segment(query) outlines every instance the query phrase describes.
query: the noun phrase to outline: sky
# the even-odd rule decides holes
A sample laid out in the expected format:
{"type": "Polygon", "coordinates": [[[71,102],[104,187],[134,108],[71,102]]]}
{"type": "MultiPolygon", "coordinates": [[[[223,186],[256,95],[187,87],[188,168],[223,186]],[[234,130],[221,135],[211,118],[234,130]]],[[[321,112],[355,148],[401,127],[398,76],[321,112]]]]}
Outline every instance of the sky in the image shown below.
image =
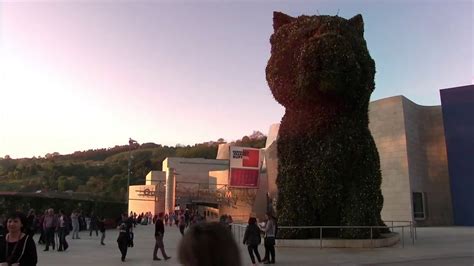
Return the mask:
{"type": "Polygon", "coordinates": [[[273,11],[281,11],[292,16],[307,15],[338,15],[348,19],[359,13],[363,15],[368,49],[376,64],[376,86],[371,101],[401,94],[420,105],[440,105],[439,89],[471,84],[474,80],[473,0],[441,0],[281,1],[93,1],[52,1],[0,1],[0,157],[7,155],[16,158],[39,156],[54,152],[66,154],[84,150],[127,145],[129,136],[140,143],[152,142],[172,146],[178,144],[191,145],[221,138],[231,142],[258,129],[266,135],[271,124],[280,122],[285,110],[273,98],[265,78],[265,68],[270,55],[269,38],[273,32],[272,23],[273,11]]]}

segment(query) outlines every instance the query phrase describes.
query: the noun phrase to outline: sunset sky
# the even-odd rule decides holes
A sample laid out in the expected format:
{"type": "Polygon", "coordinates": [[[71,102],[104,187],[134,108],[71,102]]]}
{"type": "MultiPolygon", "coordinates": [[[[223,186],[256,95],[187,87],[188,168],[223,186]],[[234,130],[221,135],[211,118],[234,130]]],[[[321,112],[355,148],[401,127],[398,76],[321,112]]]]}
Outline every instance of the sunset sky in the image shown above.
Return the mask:
{"type": "Polygon", "coordinates": [[[358,1],[102,1],[82,0],[76,1],[0,1],[0,157],[8,155],[14,158],[40,156],[54,152],[65,154],[76,151],[125,145],[130,137],[141,143],[153,142],[165,145],[193,144],[220,138],[231,141],[258,130],[266,134],[271,124],[279,122],[285,110],[273,98],[265,80],[265,67],[270,54],[269,38],[273,31],[272,20],[273,11],[281,11],[293,16],[305,15],[337,15],[348,18],[360,13],[364,16],[366,38],[369,50],[376,63],[376,89],[372,96],[372,100],[398,95],[403,95],[420,105],[440,105],[439,89],[470,84],[474,81],[473,43],[473,1],[368,0],[358,1]]]}

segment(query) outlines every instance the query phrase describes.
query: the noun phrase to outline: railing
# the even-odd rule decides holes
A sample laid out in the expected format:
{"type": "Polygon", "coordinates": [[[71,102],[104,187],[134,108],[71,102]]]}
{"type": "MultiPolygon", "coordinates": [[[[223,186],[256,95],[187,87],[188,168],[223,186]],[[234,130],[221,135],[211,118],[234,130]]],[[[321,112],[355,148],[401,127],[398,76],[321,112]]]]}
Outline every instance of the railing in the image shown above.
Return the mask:
{"type": "MultiPolygon", "coordinates": [[[[409,231],[412,244],[414,246],[417,235],[416,237],[416,224],[412,221],[385,221],[386,226],[278,226],[279,229],[319,229],[320,248],[323,249],[323,229],[370,229],[370,238],[372,248],[373,246],[373,229],[386,229],[391,228],[392,232],[400,230],[401,232],[401,243],[403,248],[405,245],[405,227],[409,231]]],[[[244,235],[247,224],[237,224],[233,223],[232,226],[232,232],[235,238],[238,242],[240,244],[244,235]]]]}

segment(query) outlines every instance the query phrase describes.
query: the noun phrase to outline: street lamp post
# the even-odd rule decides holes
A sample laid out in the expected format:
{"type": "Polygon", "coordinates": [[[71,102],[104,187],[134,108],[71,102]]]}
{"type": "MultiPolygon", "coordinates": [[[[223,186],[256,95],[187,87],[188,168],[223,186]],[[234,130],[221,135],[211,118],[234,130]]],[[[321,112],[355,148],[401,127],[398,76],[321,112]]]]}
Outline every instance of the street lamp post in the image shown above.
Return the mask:
{"type": "MultiPolygon", "coordinates": [[[[130,138],[129,139],[129,144],[128,149],[129,153],[128,160],[128,169],[127,186],[127,196],[126,203],[127,201],[127,206],[128,208],[129,196],[129,188],[130,184],[131,166],[131,146],[134,144],[138,144],[138,142],[130,138]]],[[[127,214],[128,212],[130,210],[127,210],[127,214]]]]}

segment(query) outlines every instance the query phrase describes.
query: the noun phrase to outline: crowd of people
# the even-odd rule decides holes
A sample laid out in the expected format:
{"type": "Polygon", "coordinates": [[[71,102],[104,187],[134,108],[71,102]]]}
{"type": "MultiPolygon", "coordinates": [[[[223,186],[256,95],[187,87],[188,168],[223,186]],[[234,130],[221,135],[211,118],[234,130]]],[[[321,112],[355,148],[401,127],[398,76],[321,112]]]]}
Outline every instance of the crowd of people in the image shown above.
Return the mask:
{"type": "MultiPolygon", "coordinates": [[[[171,258],[165,251],[164,235],[166,227],[175,225],[183,236],[178,248],[178,260],[186,266],[215,265],[242,265],[237,244],[230,230],[233,220],[230,215],[224,215],[220,217],[219,222],[206,222],[205,216],[200,215],[197,211],[181,210],[170,214],[160,213],[154,216],[150,213],[143,213],[139,215],[135,213],[123,213],[116,221],[118,232],[117,244],[121,255],[121,261],[125,262],[128,249],[134,246],[133,240],[134,236],[133,229],[138,224],[155,224],[155,244],[152,257],[154,261],[167,260],[171,258]],[[163,258],[157,256],[159,249],[163,258]]],[[[80,239],[79,232],[87,230],[92,237],[94,230],[97,237],[101,231],[100,244],[104,245],[106,227],[104,218],[96,216],[93,212],[85,217],[80,210],[75,210],[68,216],[62,209],[56,213],[51,208],[44,211],[42,215],[37,216],[34,210],[30,210],[27,216],[20,212],[14,212],[7,216],[0,216],[0,266],[8,265],[33,266],[37,264],[38,259],[34,235],[38,234],[38,245],[44,245],[44,251],[54,250],[65,251],[70,247],[66,238],[72,231],[72,239],[80,239]]],[[[249,219],[242,244],[247,245],[249,254],[253,265],[257,262],[267,264],[275,264],[275,239],[277,231],[277,224],[276,219],[271,213],[267,213],[265,221],[257,224],[257,219],[253,217],[249,219]],[[261,243],[262,233],[264,237],[265,257],[261,259],[258,247],[261,243]]]]}

